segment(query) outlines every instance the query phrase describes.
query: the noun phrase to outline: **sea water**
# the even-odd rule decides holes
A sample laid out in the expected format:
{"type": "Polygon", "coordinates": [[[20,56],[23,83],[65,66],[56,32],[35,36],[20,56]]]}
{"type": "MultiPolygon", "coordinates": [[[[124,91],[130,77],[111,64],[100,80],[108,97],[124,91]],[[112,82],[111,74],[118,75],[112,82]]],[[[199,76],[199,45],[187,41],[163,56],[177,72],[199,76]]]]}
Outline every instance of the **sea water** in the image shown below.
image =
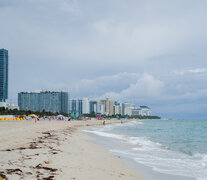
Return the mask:
{"type": "Polygon", "coordinates": [[[102,137],[108,138],[108,142],[112,141],[117,143],[115,147],[110,149],[112,153],[120,156],[129,158],[136,163],[142,164],[153,169],[155,171],[162,173],[191,177],[193,177],[199,180],[207,180],[207,120],[136,120],[126,123],[112,125],[90,129],[86,132],[95,134],[102,137]]]}

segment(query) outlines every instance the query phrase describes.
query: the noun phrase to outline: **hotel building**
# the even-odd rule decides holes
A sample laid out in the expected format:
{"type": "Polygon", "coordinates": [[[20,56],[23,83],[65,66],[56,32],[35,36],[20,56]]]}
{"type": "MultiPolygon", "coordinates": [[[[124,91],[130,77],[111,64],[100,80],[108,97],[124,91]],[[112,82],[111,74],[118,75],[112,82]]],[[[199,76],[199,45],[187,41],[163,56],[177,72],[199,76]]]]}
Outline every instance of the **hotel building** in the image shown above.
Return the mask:
{"type": "Polygon", "coordinates": [[[26,91],[27,92],[22,92],[18,93],[18,104],[20,108],[20,110],[28,110],[42,112],[43,110],[47,112],[51,112],[56,113],[56,112],[61,113],[68,113],[68,92],[62,91],[34,91],[30,92],[26,91]]]}

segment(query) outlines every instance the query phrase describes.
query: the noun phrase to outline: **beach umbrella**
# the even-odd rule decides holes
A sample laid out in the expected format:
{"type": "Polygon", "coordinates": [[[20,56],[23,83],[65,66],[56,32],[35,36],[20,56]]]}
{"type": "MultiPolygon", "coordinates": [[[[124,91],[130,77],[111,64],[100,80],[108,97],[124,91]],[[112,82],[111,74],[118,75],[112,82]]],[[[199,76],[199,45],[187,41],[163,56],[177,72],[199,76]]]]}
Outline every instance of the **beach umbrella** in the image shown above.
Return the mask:
{"type": "Polygon", "coordinates": [[[65,117],[62,115],[57,115],[57,117],[65,117]]]}
{"type": "Polygon", "coordinates": [[[37,118],[38,116],[34,114],[32,114],[28,116],[33,117],[37,118]]]}

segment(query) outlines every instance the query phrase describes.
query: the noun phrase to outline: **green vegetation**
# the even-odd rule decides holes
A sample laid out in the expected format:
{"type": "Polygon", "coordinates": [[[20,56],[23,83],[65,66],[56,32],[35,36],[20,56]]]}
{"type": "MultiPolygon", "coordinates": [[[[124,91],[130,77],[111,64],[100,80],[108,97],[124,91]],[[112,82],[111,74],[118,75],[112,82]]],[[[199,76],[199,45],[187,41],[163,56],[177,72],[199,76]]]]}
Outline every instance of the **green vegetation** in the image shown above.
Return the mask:
{"type": "Polygon", "coordinates": [[[157,116],[132,116],[129,118],[142,119],[161,119],[161,117],[157,116]]]}
{"type": "MultiPolygon", "coordinates": [[[[56,116],[60,114],[66,116],[70,115],[71,114],[57,113],[47,112],[44,110],[41,112],[36,111],[36,112],[31,111],[17,110],[18,109],[11,110],[9,109],[4,107],[0,107],[0,115],[26,115],[35,114],[39,116],[39,117],[48,116],[56,116]]],[[[108,119],[113,118],[117,118],[115,117],[119,116],[119,118],[124,118],[129,117],[127,118],[144,119],[160,119],[160,117],[158,116],[127,116],[123,116],[119,114],[110,116],[106,115],[102,115],[102,117],[108,119]]],[[[84,114],[81,116],[86,117],[95,118],[96,116],[95,112],[90,114],[84,114]]]]}
{"type": "MultiPolygon", "coordinates": [[[[128,118],[143,119],[162,119],[158,116],[125,116],[127,115],[122,116],[121,114],[116,114],[118,115],[107,116],[109,115],[102,115],[102,117],[108,119],[113,118],[117,118],[115,117],[119,116],[119,118],[124,118],[128,117],[128,118]]],[[[94,117],[95,119],[96,115],[95,113],[90,113],[92,114],[84,114],[81,116],[93,118],[94,117]]]]}
{"type": "Polygon", "coordinates": [[[44,110],[41,112],[37,112],[39,111],[34,112],[29,110],[30,111],[18,110],[17,109],[11,110],[9,109],[4,107],[0,107],[0,115],[26,115],[35,114],[41,117],[46,116],[56,116],[60,114],[66,116],[68,116],[68,114],[60,113],[47,112],[44,110]]]}

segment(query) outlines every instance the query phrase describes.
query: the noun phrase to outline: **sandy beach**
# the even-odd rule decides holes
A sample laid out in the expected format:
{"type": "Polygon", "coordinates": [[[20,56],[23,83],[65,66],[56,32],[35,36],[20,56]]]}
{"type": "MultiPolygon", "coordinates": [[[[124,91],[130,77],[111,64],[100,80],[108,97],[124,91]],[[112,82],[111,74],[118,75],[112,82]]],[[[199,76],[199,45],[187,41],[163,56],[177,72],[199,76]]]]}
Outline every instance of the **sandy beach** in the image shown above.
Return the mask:
{"type": "MultiPolygon", "coordinates": [[[[44,121],[35,123],[31,121],[13,122],[0,122],[0,179],[38,179],[53,180],[51,179],[67,180],[71,179],[76,180],[114,180],[118,179],[133,180],[137,180],[142,179],[140,174],[136,171],[130,168],[118,157],[112,155],[105,149],[91,142],[90,143],[91,137],[87,136],[82,130],[87,128],[89,126],[98,126],[103,124],[103,121],[99,120],[91,120],[87,121],[44,121]]],[[[106,125],[112,123],[121,123],[117,120],[106,120],[106,125]]]]}

